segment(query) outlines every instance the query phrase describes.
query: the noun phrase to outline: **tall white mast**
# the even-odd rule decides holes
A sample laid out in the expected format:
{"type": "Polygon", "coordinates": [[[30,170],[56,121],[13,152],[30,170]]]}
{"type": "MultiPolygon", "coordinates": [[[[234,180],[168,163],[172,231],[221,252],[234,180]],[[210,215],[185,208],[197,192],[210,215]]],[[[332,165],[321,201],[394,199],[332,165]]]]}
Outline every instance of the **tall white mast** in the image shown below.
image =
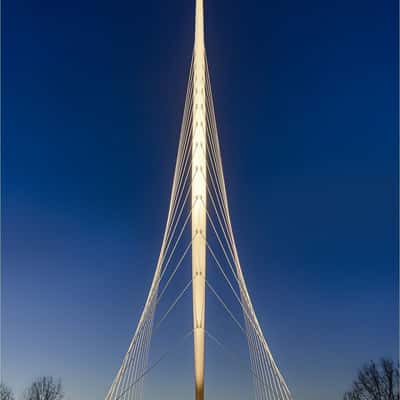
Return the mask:
{"type": "Polygon", "coordinates": [[[206,232],[206,206],[207,188],[206,179],[207,175],[206,156],[206,128],[205,79],[205,57],[204,34],[203,0],[196,0],[195,19],[195,31],[193,65],[193,102],[192,143],[192,200],[192,272],[194,345],[194,366],[195,388],[195,400],[204,400],[204,345],[205,311],[205,289],[206,267],[206,246],[205,242],[206,232]]]}

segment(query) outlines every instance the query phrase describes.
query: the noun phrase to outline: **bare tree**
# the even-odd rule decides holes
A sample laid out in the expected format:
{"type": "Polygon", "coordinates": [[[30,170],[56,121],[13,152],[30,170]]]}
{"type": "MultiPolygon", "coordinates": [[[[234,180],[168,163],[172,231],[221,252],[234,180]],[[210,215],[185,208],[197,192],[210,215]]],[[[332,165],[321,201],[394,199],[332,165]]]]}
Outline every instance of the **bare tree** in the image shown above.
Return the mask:
{"type": "Polygon", "coordinates": [[[1,383],[0,386],[0,400],[14,400],[14,397],[12,392],[10,388],[5,385],[6,384],[1,383]]]}
{"type": "Polygon", "coordinates": [[[345,393],[343,400],[400,400],[399,393],[399,367],[392,360],[386,359],[382,359],[378,365],[372,361],[364,366],[358,373],[357,377],[353,383],[351,391],[345,393]]]}
{"type": "Polygon", "coordinates": [[[61,381],[60,380],[56,381],[51,377],[42,377],[33,382],[27,391],[26,396],[25,395],[26,400],[62,400],[63,396],[61,381]]]}

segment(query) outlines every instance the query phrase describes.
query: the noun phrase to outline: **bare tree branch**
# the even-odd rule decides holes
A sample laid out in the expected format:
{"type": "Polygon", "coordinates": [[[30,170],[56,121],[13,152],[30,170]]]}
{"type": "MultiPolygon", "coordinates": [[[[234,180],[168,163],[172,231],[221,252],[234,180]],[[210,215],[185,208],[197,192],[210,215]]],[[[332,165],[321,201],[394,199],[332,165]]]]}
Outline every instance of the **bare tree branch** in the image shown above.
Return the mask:
{"type": "Polygon", "coordinates": [[[343,400],[400,400],[399,395],[399,367],[392,360],[386,359],[382,359],[378,365],[372,361],[368,364],[364,365],[358,373],[356,380],[353,382],[352,389],[344,394],[343,400]]]}
{"type": "Polygon", "coordinates": [[[12,392],[10,388],[5,385],[6,384],[1,383],[0,386],[0,400],[14,400],[14,397],[12,392]]]}
{"type": "Polygon", "coordinates": [[[33,382],[27,391],[25,397],[26,400],[61,400],[63,397],[62,385],[60,380],[56,381],[51,377],[42,377],[33,382]]]}

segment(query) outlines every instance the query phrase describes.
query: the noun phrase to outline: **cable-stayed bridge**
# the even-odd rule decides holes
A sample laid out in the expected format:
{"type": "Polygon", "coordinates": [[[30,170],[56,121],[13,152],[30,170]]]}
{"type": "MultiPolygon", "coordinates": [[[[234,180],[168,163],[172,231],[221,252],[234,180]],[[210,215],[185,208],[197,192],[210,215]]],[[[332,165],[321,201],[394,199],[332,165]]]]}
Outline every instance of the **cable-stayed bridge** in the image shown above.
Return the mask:
{"type": "Polygon", "coordinates": [[[243,274],[232,227],[224,176],[204,39],[203,0],[196,0],[195,15],[195,37],[182,122],[166,226],[154,275],[145,305],[127,352],[106,396],[106,400],[136,400],[144,398],[144,383],[148,375],[181,343],[193,337],[194,383],[195,400],[204,400],[205,352],[206,339],[235,357],[235,352],[226,348],[221,337],[217,337],[205,323],[206,307],[206,293],[213,297],[220,306],[220,312],[226,314],[239,332],[246,338],[248,349],[248,359],[245,364],[254,389],[250,397],[259,400],[292,400],[292,396],[285,381],[276,364],[255,313],[243,274]],[[157,333],[163,334],[165,323],[180,302],[187,298],[192,291],[192,326],[179,337],[170,338],[167,351],[154,361],[149,363],[149,353],[153,335],[157,333]],[[212,266],[232,296],[242,316],[238,315],[207,275],[207,265],[212,266]],[[191,276],[171,298],[172,283],[190,261],[191,256],[191,276]],[[160,315],[155,312],[166,299],[171,300],[160,315]]]}

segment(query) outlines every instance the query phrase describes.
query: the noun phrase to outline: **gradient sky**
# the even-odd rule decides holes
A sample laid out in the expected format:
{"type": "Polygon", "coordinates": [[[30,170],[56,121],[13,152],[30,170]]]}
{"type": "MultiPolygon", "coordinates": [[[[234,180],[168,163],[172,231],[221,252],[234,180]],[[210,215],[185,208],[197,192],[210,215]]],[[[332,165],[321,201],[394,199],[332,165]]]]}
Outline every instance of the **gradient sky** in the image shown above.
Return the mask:
{"type": "MultiPolygon", "coordinates": [[[[206,44],[234,229],[250,293],[267,338],[296,400],[339,400],[362,363],[382,356],[397,357],[397,181],[398,53],[396,1],[348,0],[206,1],[206,44]]],[[[3,5],[3,84],[2,167],[3,263],[2,376],[19,397],[34,377],[47,373],[63,379],[67,400],[101,400],[112,380],[136,324],[150,284],[164,226],[193,39],[194,1],[4,0],[3,5]]],[[[175,361],[159,372],[158,391],[178,390],[177,400],[192,398],[191,371],[175,361]]],[[[221,398],[229,398],[210,371],[207,378],[221,398]]],[[[233,393],[240,393],[241,381],[226,373],[233,393]]],[[[191,365],[190,345],[182,357],[191,365]]]]}

